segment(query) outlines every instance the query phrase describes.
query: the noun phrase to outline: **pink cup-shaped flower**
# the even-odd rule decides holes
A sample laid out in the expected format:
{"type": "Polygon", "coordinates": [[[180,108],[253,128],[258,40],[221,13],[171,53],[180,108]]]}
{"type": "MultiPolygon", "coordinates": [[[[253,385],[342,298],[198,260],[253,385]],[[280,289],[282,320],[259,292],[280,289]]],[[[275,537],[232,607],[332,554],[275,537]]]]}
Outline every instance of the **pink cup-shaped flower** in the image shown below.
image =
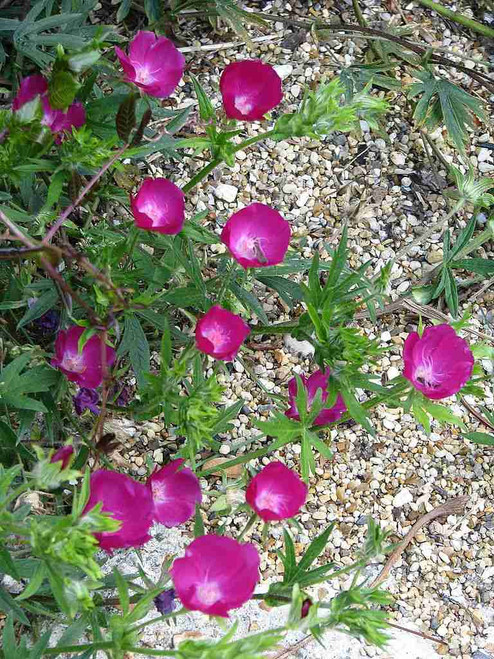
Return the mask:
{"type": "Polygon", "coordinates": [[[102,503],[102,511],[110,513],[113,518],[121,522],[120,528],[114,532],[107,532],[95,534],[102,549],[110,552],[115,549],[141,546],[150,539],[149,530],[153,522],[153,501],[150,488],[121,473],[100,469],[91,474],[90,483],[90,494],[88,502],[83,512],[85,514],[94,508],[96,504],[102,503]]]}
{"type": "Polygon", "coordinates": [[[106,356],[106,364],[109,369],[115,361],[115,350],[109,345],[103,346],[101,336],[93,335],[85,344],[80,353],[78,349],[78,342],[84,331],[84,327],[72,326],[65,330],[59,331],[55,342],[55,355],[51,362],[52,366],[61,370],[69,380],[77,383],[82,387],[93,389],[101,384],[103,377],[103,352],[106,356]]]}
{"type": "Polygon", "coordinates": [[[250,599],[259,578],[260,559],[257,551],[251,543],[243,544],[229,537],[210,535],[205,535],[195,539],[187,548],[184,557],[175,560],[170,570],[175,589],[184,606],[188,609],[200,611],[209,615],[227,617],[230,610],[241,606],[250,599]]]}
{"type": "MultiPolygon", "coordinates": [[[[328,393],[327,389],[330,372],[328,367],[325,372],[319,369],[308,378],[302,375],[301,380],[307,392],[307,403],[309,411],[313,401],[316,396],[319,389],[322,389],[322,401],[325,402],[328,397],[328,393]]],[[[323,409],[315,419],[314,425],[322,425],[336,421],[340,418],[347,409],[340,393],[338,395],[334,406],[328,409],[323,409]]],[[[287,417],[299,420],[300,418],[296,405],[297,386],[297,382],[296,378],[292,378],[288,383],[288,387],[290,407],[285,413],[287,417]]]]}
{"type": "Polygon", "coordinates": [[[250,482],[246,492],[246,501],[259,517],[268,522],[281,520],[293,517],[298,513],[305,502],[308,490],[307,486],[296,473],[288,468],[280,462],[276,461],[270,463],[259,472],[250,482]]]}
{"type": "Polygon", "coordinates": [[[33,100],[37,96],[42,96],[46,94],[48,90],[48,85],[46,79],[41,75],[37,74],[22,79],[20,86],[12,106],[13,111],[17,111],[25,104],[33,100]]]}
{"type": "Polygon", "coordinates": [[[290,225],[277,211],[262,203],[252,203],[231,216],[224,227],[221,236],[221,240],[228,248],[234,257],[244,268],[253,267],[273,266],[282,262],[288,248],[291,234],[290,225]]]}
{"type": "Polygon", "coordinates": [[[185,66],[185,58],[170,40],[161,36],[157,37],[152,31],[139,31],[130,44],[128,56],[117,46],[115,50],[124,71],[126,81],[133,83],[149,95],[158,98],[165,98],[170,96],[177,86],[183,74],[185,66]]]}
{"type": "Polygon", "coordinates": [[[211,356],[218,360],[229,361],[233,360],[236,356],[241,345],[250,332],[249,326],[245,323],[241,317],[217,305],[212,307],[197,323],[195,334],[197,348],[202,352],[211,356]]]}
{"type": "Polygon", "coordinates": [[[278,105],[282,99],[282,83],[281,79],[273,67],[258,60],[245,60],[229,64],[224,70],[220,80],[220,89],[226,114],[230,118],[247,121],[263,120],[265,114],[278,105]]]}
{"type": "Polygon", "coordinates": [[[57,450],[53,455],[50,461],[51,463],[62,462],[62,470],[66,469],[69,465],[69,464],[74,453],[74,447],[71,445],[66,445],[57,450]]]}
{"type": "Polygon", "coordinates": [[[156,470],[147,481],[147,485],[151,490],[154,503],[154,516],[157,521],[168,527],[178,526],[194,516],[196,504],[200,503],[202,498],[199,480],[189,468],[180,468],[184,461],[183,459],[176,459],[160,469],[156,470]]]}
{"type": "Polygon", "coordinates": [[[49,128],[56,136],[55,141],[59,144],[63,139],[65,133],[70,133],[73,127],[78,128],[85,124],[86,118],[85,109],[81,102],[77,101],[71,104],[65,112],[58,109],[52,109],[49,103],[48,96],[42,97],[43,117],[41,123],[49,128]]]}
{"type": "Polygon", "coordinates": [[[443,399],[455,394],[467,383],[471,376],[474,364],[474,357],[466,341],[458,336],[453,328],[446,324],[426,328],[421,338],[416,332],[410,334],[405,341],[403,356],[404,360],[404,377],[408,380],[429,399],[443,399]]]}
{"type": "Polygon", "coordinates": [[[131,207],[136,226],[146,230],[155,231],[164,234],[177,234],[182,230],[185,219],[185,199],[183,191],[169,180],[164,178],[151,179],[147,178],[143,182],[135,196],[131,198],[131,207]]]}

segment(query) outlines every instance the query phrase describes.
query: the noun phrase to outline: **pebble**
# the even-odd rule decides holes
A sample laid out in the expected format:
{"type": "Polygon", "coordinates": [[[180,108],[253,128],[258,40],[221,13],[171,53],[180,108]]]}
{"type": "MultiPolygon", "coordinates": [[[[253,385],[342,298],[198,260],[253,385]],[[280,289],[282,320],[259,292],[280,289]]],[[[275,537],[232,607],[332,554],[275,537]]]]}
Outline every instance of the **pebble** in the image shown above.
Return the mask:
{"type": "Polygon", "coordinates": [[[406,161],[406,155],[400,152],[392,152],[390,158],[393,163],[398,166],[402,166],[405,165],[406,161]]]}
{"type": "Polygon", "coordinates": [[[283,64],[281,65],[276,65],[273,67],[282,80],[284,80],[292,74],[293,70],[293,66],[290,64],[283,64]]]}
{"type": "Polygon", "coordinates": [[[221,183],[214,189],[214,195],[219,199],[230,203],[236,200],[238,192],[238,188],[232,185],[221,183]]]}
{"type": "Polygon", "coordinates": [[[228,455],[231,451],[231,446],[227,444],[222,444],[219,449],[220,454],[223,455],[228,455]]]}
{"type": "Polygon", "coordinates": [[[413,502],[413,496],[408,488],[402,488],[393,498],[393,507],[398,508],[402,507],[407,504],[413,502]]]}

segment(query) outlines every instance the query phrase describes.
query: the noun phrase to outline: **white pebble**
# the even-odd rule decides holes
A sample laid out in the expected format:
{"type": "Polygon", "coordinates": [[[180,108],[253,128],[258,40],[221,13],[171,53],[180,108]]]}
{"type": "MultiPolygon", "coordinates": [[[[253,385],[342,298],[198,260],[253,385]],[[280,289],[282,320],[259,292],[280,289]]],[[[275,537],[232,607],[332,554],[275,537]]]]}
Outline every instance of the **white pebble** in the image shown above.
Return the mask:
{"type": "Polygon", "coordinates": [[[401,507],[413,501],[413,496],[408,488],[403,488],[394,496],[393,501],[393,507],[397,508],[401,507]]]}
{"type": "Polygon", "coordinates": [[[238,193],[238,188],[234,186],[227,184],[223,184],[221,183],[215,188],[214,193],[217,198],[225,201],[230,203],[234,201],[238,193]]]}

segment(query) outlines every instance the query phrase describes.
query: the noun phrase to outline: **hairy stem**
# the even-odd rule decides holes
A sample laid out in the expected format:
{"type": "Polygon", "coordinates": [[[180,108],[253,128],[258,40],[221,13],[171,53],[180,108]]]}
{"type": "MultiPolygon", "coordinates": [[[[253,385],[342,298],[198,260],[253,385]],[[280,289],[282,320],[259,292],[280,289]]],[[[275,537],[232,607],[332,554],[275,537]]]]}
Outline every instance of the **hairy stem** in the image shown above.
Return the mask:
{"type": "Polygon", "coordinates": [[[488,26],[471,19],[460,13],[454,11],[432,0],[419,0],[420,4],[429,9],[436,12],[442,16],[487,37],[494,38],[494,29],[488,26]]]}

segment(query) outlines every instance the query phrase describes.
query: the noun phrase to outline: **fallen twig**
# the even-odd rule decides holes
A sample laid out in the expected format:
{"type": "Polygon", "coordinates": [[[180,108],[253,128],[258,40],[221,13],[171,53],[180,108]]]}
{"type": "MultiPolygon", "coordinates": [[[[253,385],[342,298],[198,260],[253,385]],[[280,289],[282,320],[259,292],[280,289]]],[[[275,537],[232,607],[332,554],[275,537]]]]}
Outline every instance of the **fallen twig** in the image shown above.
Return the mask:
{"type": "Polygon", "coordinates": [[[385,580],[392,568],[397,562],[405,550],[420,530],[436,519],[447,516],[452,515],[462,514],[469,499],[469,497],[465,495],[450,500],[427,513],[417,520],[400,544],[391,553],[379,575],[371,582],[370,587],[375,588],[385,580]]]}

